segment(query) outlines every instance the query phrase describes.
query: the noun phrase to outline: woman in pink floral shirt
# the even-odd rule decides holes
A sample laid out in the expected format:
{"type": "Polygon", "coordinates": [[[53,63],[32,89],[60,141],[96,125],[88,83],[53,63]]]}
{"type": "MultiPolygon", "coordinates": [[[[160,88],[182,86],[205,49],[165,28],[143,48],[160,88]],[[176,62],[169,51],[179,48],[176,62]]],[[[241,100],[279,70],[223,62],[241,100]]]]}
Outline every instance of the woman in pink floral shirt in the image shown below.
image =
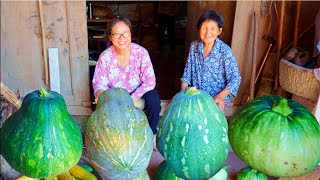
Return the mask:
{"type": "Polygon", "coordinates": [[[97,63],[93,79],[93,87],[95,96],[97,99],[102,92],[108,89],[117,87],[126,89],[131,95],[135,103],[142,99],[145,101],[144,110],[148,119],[151,129],[155,135],[157,132],[157,127],[159,119],[159,114],[161,109],[159,95],[154,89],[156,84],[156,81],[154,72],[150,57],[146,49],[137,44],[131,42],[131,22],[126,18],[115,18],[109,25],[108,31],[109,33],[109,38],[113,45],[108,48],[103,52],[101,54],[97,63]]]}

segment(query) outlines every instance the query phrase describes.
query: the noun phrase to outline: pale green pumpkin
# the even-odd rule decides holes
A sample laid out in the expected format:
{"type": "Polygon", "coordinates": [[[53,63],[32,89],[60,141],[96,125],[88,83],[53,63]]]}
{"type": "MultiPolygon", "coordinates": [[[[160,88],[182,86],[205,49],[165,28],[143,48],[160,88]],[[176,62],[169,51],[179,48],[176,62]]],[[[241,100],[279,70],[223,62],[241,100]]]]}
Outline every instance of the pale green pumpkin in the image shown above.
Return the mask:
{"type": "Polygon", "coordinates": [[[98,107],[89,118],[86,129],[85,142],[87,152],[96,170],[106,179],[115,179],[119,180],[123,179],[127,180],[137,177],[146,170],[149,163],[153,147],[153,134],[145,114],[138,108],[134,107],[133,102],[129,94],[126,90],[119,88],[113,88],[103,92],[98,101],[98,107]]]}

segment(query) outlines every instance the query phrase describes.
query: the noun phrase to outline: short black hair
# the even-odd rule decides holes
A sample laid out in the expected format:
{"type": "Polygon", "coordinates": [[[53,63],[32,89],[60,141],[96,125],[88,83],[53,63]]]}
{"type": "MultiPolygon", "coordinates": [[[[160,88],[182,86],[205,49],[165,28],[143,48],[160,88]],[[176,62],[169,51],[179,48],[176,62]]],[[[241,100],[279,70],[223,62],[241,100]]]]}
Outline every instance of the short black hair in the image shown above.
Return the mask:
{"type": "Polygon", "coordinates": [[[198,30],[200,30],[201,27],[203,22],[207,21],[208,20],[212,20],[216,22],[217,22],[219,28],[223,28],[224,24],[224,20],[222,16],[223,15],[221,15],[217,12],[213,10],[208,10],[206,11],[202,14],[198,20],[197,25],[198,30]]]}
{"type": "Polygon", "coordinates": [[[113,26],[117,23],[120,22],[124,22],[129,28],[131,33],[132,31],[132,25],[130,21],[127,17],[119,17],[118,15],[118,17],[111,19],[113,20],[109,23],[108,23],[107,27],[107,31],[109,35],[111,35],[111,31],[113,26]]]}

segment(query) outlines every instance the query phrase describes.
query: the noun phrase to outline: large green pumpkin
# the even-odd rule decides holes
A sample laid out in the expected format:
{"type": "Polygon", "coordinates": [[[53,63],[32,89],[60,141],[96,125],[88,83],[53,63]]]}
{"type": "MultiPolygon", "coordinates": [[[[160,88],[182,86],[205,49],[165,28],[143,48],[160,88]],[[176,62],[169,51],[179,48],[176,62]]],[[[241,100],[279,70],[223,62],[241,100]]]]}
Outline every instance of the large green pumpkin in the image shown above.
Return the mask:
{"type": "Polygon", "coordinates": [[[10,165],[13,168],[20,173],[29,177],[38,178],[53,177],[73,167],[80,159],[82,152],[82,138],[79,127],[68,112],[65,102],[62,96],[55,92],[43,89],[29,93],[24,99],[21,108],[8,118],[1,129],[1,153],[10,165]]]}
{"type": "Polygon", "coordinates": [[[195,88],[188,88],[177,93],[172,100],[160,121],[159,126],[159,131],[157,135],[157,148],[178,177],[185,179],[208,179],[214,175],[223,167],[227,157],[229,148],[228,134],[228,125],[225,116],[219,109],[212,98],[207,92],[198,90],[195,88]]]}
{"type": "Polygon", "coordinates": [[[318,122],[308,109],[296,102],[284,98],[280,96],[276,96],[266,95],[250,101],[238,109],[231,119],[231,125],[229,131],[229,137],[231,145],[234,151],[239,158],[253,168],[266,174],[277,177],[293,177],[303,175],[313,170],[318,164],[320,160],[320,130],[318,122]]]}
{"type": "Polygon", "coordinates": [[[251,168],[252,167],[247,166],[240,170],[238,174],[237,175],[237,180],[268,180],[268,176],[263,173],[251,168]]]}
{"type": "Polygon", "coordinates": [[[86,129],[85,142],[87,152],[96,170],[106,179],[130,179],[135,178],[145,171],[149,163],[153,147],[153,134],[145,114],[139,109],[135,107],[129,94],[126,90],[119,88],[113,88],[105,91],[99,96],[97,108],[89,118],[86,129]]]}

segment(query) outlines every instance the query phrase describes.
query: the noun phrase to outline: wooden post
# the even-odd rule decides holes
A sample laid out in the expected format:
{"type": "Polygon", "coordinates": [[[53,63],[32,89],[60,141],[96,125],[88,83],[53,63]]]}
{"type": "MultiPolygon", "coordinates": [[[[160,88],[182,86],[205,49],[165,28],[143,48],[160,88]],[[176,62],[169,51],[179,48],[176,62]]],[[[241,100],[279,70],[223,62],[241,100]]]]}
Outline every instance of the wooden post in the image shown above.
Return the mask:
{"type": "Polygon", "coordinates": [[[298,46],[298,33],[299,21],[300,13],[301,5],[301,1],[299,0],[296,3],[296,12],[294,26],[294,35],[293,39],[294,41],[293,45],[296,49],[298,46]]]}
{"type": "Polygon", "coordinates": [[[251,74],[250,85],[249,100],[252,100],[254,97],[255,86],[256,68],[257,57],[257,53],[258,29],[258,19],[257,14],[255,11],[253,14],[254,36],[253,41],[252,58],[252,69],[251,74]]]}
{"type": "Polygon", "coordinates": [[[283,26],[284,21],[285,7],[285,1],[281,1],[280,17],[278,26],[277,45],[277,51],[275,63],[275,76],[274,87],[273,91],[276,92],[278,88],[279,80],[279,65],[282,42],[283,26]]]}

